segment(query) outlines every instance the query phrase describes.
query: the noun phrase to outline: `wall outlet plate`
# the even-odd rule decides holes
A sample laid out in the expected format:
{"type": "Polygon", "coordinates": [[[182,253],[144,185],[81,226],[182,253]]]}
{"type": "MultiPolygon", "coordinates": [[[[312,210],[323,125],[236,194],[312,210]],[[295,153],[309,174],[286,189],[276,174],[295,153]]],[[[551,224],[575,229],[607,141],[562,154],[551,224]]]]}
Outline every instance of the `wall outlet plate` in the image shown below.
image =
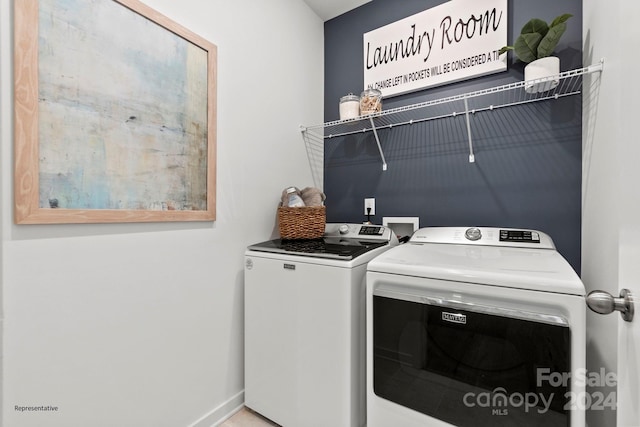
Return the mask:
{"type": "Polygon", "coordinates": [[[367,215],[375,215],[375,198],[365,198],[364,201],[364,214],[367,215]],[[370,207],[370,212],[369,210],[370,207]]]}

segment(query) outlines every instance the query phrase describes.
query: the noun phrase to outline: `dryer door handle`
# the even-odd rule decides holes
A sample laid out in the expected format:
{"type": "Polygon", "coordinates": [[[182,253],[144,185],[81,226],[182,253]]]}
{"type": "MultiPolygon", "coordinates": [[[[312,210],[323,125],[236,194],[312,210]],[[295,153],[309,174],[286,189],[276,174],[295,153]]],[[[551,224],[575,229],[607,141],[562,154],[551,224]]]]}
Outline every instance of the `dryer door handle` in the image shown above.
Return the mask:
{"type": "Polygon", "coordinates": [[[432,295],[433,296],[421,295],[380,287],[373,291],[374,296],[379,296],[430,305],[437,307],[444,307],[453,309],[457,309],[497,316],[515,318],[523,320],[562,326],[569,327],[569,321],[564,317],[560,315],[527,311],[517,308],[491,306],[476,302],[468,301],[454,300],[432,295]]]}
{"type": "Polygon", "coordinates": [[[600,314],[609,314],[615,311],[619,311],[623,320],[630,322],[633,320],[634,313],[633,294],[627,289],[622,289],[620,292],[620,297],[616,298],[607,292],[598,290],[590,292],[586,297],[586,305],[593,311],[600,314]]]}

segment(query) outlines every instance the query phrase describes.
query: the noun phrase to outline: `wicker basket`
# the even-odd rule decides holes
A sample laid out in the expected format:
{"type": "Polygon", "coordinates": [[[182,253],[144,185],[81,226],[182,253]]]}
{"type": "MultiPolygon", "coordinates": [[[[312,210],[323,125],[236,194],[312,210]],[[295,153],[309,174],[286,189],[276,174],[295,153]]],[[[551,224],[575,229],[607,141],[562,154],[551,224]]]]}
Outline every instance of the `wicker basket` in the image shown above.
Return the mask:
{"type": "Polygon", "coordinates": [[[322,237],[325,231],[326,217],[326,208],[323,206],[319,207],[278,207],[278,219],[280,235],[282,239],[313,239],[322,237]]]}

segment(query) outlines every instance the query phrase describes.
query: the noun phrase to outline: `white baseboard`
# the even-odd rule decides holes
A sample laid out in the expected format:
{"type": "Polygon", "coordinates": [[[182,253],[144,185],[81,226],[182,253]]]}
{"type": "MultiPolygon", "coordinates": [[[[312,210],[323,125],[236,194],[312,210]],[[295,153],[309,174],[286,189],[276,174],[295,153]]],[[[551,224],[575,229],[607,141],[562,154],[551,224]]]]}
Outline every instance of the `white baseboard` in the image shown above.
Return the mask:
{"type": "Polygon", "coordinates": [[[208,413],[203,416],[188,427],[214,427],[218,426],[244,407],[244,390],[243,390],[218,406],[208,413]]]}

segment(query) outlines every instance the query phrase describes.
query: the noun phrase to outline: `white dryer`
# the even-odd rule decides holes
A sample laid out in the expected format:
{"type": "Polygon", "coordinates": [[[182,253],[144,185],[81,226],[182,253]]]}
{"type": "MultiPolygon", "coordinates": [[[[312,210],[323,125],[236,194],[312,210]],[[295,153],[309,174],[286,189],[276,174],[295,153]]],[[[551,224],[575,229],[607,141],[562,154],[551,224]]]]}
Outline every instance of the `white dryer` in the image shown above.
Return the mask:
{"type": "Polygon", "coordinates": [[[579,402],[584,396],[585,351],[585,288],[567,261],[557,252],[550,236],[538,231],[501,228],[463,228],[436,227],[417,230],[407,244],[398,246],[377,257],[367,265],[367,427],[481,426],[542,426],[583,427],[585,423],[584,405],[579,402]]]}

